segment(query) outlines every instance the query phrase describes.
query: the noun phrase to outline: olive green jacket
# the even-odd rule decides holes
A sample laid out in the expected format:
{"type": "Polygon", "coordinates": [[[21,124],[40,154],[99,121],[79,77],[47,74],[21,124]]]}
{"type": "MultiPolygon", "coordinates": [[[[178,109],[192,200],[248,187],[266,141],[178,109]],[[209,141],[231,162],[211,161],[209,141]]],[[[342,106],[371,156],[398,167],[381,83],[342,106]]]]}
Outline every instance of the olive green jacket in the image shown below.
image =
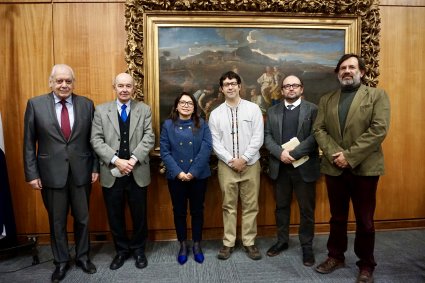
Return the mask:
{"type": "Polygon", "coordinates": [[[390,121],[390,102],[388,97],[384,90],[361,85],[354,98],[348,112],[345,126],[342,133],[338,115],[338,105],[341,94],[341,90],[337,90],[322,97],[319,104],[318,114],[313,127],[314,136],[319,146],[323,152],[321,163],[321,172],[328,175],[335,176],[339,175],[344,171],[332,163],[333,159],[332,154],[339,152],[343,152],[344,156],[349,164],[353,174],[364,176],[376,176],[384,174],[384,159],[381,145],[388,132],[390,121]]]}

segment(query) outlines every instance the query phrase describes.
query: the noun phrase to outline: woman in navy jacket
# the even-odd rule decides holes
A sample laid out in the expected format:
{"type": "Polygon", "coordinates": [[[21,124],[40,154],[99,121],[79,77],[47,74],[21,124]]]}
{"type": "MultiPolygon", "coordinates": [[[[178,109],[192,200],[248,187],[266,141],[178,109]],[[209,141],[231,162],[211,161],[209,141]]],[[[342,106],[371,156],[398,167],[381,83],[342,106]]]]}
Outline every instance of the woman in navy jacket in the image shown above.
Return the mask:
{"type": "Polygon", "coordinates": [[[210,175],[209,159],[212,148],[212,138],[208,125],[198,114],[198,108],[194,95],[183,92],[176,98],[169,118],[163,124],[160,137],[160,154],[166,168],[166,174],[168,181],[169,190],[173,206],[174,220],[178,240],[180,243],[180,249],[176,260],[183,265],[187,260],[189,248],[187,244],[187,225],[186,220],[188,199],[190,208],[194,259],[199,263],[204,262],[204,256],[200,244],[202,237],[204,202],[206,189],[207,187],[207,179],[210,175]]]}

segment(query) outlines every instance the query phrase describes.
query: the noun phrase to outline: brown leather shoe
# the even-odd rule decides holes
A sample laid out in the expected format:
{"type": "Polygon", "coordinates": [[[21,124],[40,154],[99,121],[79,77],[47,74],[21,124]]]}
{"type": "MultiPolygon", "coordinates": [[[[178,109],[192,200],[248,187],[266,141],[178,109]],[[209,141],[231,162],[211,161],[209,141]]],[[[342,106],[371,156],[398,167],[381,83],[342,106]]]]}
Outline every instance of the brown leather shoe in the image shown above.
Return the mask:
{"type": "Polygon", "coordinates": [[[361,270],[357,278],[356,283],[373,283],[374,281],[373,277],[372,272],[371,272],[367,270],[361,270]]]}
{"type": "Polygon", "coordinates": [[[219,251],[217,258],[223,260],[228,260],[226,259],[230,258],[231,254],[234,250],[234,247],[231,247],[223,246],[219,251]]]}
{"type": "Polygon", "coordinates": [[[258,260],[262,258],[262,257],[258,249],[255,245],[251,245],[253,246],[244,246],[245,252],[246,252],[248,257],[254,260],[258,260]]]}
{"type": "Polygon", "coordinates": [[[342,261],[329,257],[326,260],[317,266],[316,266],[315,270],[320,273],[325,274],[326,274],[330,273],[339,268],[345,267],[345,263],[342,261]]]}

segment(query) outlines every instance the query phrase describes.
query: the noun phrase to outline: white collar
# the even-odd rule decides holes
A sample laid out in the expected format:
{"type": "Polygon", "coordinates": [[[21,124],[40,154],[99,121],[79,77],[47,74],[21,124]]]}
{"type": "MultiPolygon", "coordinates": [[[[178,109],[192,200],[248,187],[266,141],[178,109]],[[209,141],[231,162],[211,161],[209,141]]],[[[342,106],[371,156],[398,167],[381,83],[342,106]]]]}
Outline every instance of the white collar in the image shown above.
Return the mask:
{"type": "Polygon", "coordinates": [[[293,105],[294,107],[292,108],[294,108],[300,105],[301,103],[301,97],[299,98],[294,102],[292,103],[288,103],[285,99],[284,102],[286,109],[288,105],[293,105]]]}
{"type": "MultiPolygon", "coordinates": [[[[55,103],[55,104],[60,102],[63,99],[60,99],[53,91],[53,95],[55,103]]],[[[67,98],[65,100],[66,102],[72,105],[72,94],[67,98]]]]}

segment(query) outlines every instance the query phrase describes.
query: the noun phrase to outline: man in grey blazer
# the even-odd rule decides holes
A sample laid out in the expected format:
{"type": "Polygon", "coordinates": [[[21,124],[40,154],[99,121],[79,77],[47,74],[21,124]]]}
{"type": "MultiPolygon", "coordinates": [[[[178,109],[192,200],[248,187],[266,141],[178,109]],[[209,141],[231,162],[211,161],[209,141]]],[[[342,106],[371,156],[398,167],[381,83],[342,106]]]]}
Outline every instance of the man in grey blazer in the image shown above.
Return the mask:
{"type": "Polygon", "coordinates": [[[303,257],[303,265],[312,266],[315,260],[312,245],[314,234],[315,188],[316,181],[320,175],[319,169],[318,148],[312,133],[312,126],[317,114],[317,106],[301,98],[303,91],[303,83],[299,77],[292,75],[288,75],[282,81],[281,90],[284,100],[276,105],[269,108],[267,112],[267,118],[265,128],[265,146],[270,152],[269,162],[270,176],[275,182],[277,236],[278,240],[267,252],[267,256],[275,256],[288,248],[290,216],[292,193],[296,195],[300,211],[299,239],[302,247],[303,257]],[[299,144],[295,146],[283,145],[293,138],[298,138],[299,144]],[[299,166],[296,161],[303,158],[308,160],[299,166]]]}
{"type": "Polygon", "coordinates": [[[92,128],[91,141],[93,148],[98,156],[100,164],[100,178],[110,226],[117,254],[110,265],[110,269],[115,270],[121,267],[132,253],[136,261],[135,264],[137,268],[143,268],[147,266],[147,260],[145,254],[145,248],[147,237],[147,187],[150,182],[149,151],[154,147],[154,135],[151,122],[151,109],[145,104],[131,99],[135,91],[133,78],[129,74],[121,73],[115,78],[113,86],[117,99],[113,101],[97,106],[94,117],[92,128]],[[126,233],[125,216],[125,199],[128,200],[133,226],[133,234],[130,240],[126,233]]]}
{"type": "Polygon", "coordinates": [[[388,96],[383,90],[366,86],[361,83],[361,78],[365,75],[366,67],[364,61],[355,54],[345,54],[340,59],[335,69],[341,88],[324,96],[320,100],[317,119],[314,125],[314,135],[320,147],[323,151],[321,170],[325,175],[331,214],[329,239],[327,243],[328,257],[325,261],[316,267],[316,271],[323,273],[329,273],[345,265],[345,258],[344,254],[347,249],[347,225],[350,199],[351,199],[356,220],[356,235],[354,243],[354,250],[359,259],[356,263],[360,271],[356,282],[373,282],[373,274],[376,264],[374,256],[375,231],[373,218],[376,205],[376,193],[379,176],[384,174],[384,159],[381,145],[388,132],[390,120],[390,104],[388,96]]]}
{"type": "Polygon", "coordinates": [[[23,156],[24,154],[24,167],[26,180],[33,189],[41,190],[43,201],[49,216],[51,247],[56,267],[51,279],[55,282],[62,280],[69,268],[70,260],[66,228],[68,211],[70,206],[74,221],[74,231],[76,247],[76,265],[87,273],[96,273],[96,268],[89,260],[89,199],[91,184],[98,179],[98,165],[93,151],[90,144],[91,123],[94,111],[94,106],[91,100],[73,93],[75,82],[74,72],[69,66],[61,64],[53,67],[49,80],[51,93],[32,98],[28,101],[25,114],[23,156]]]}

